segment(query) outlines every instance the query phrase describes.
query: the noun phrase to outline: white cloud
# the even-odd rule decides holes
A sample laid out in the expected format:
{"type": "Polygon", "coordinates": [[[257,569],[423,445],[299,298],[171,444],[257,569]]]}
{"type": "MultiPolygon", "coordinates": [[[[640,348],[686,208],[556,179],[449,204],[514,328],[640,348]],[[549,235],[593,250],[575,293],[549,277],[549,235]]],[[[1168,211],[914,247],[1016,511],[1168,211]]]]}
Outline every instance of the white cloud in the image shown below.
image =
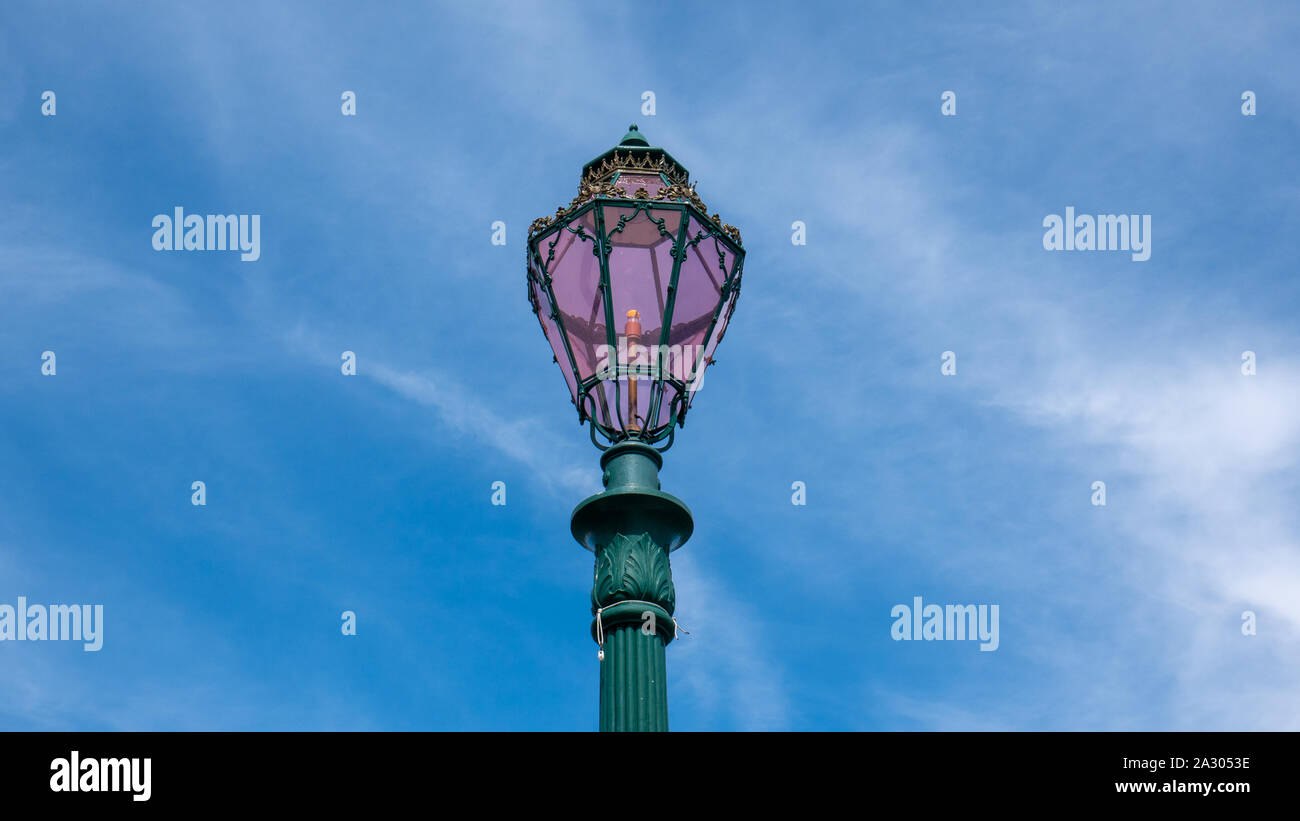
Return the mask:
{"type": "Polygon", "coordinates": [[[691,635],[681,637],[669,647],[669,672],[674,681],[686,691],[683,695],[702,713],[727,713],[735,728],[748,730],[785,730],[790,725],[790,706],[783,680],[783,669],[763,651],[765,626],[754,607],[735,597],[710,575],[696,558],[687,553],[690,543],[681,550],[674,552],[672,560],[678,605],[676,619],[691,635]]]}
{"type": "Polygon", "coordinates": [[[400,371],[384,364],[371,362],[361,372],[406,398],[437,410],[443,423],[459,432],[472,436],[531,469],[535,477],[546,483],[553,483],[574,497],[600,491],[599,472],[589,466],[556,463],[560,445],[540,420],[527,417],[508,418],[447,376],[430,372],[418,373],[400,371]]]}

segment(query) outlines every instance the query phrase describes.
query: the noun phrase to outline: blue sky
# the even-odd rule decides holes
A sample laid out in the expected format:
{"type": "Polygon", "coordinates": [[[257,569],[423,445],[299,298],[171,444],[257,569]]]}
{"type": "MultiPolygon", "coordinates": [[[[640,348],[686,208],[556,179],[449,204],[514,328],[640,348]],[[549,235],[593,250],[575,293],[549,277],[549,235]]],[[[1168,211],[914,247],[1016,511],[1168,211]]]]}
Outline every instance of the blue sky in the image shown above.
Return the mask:
{"type": "Polygon", "coordinates": [[[218,4],[205,9],[160,3],[132,7],[6,3],[0,17],[0,602],[103,603],[104,649],[59,642],[0,642],[0,727],[12,729],[595,729],[598,667],[588,630],[591,559],[567,534],[572,506],[599,487],[599,466],[524,295],[523,241],[528,223],[574,196],[580,166],[617,142],[631,121],[690,168],[705,202],[744,232],[747,277],[732,326],[661,477],[695,511],[696,535],[672,558],[683,639],[668,648],[670,716],[674,729],[1299,729],[1300,547],[1296,471],[1300,457],[1299,180],[1300,14],[1285,4],[1006,4],[628,4],[394,4],[364,12],[351,4],[218,4]],[[261,258],[153,251],[151,219],[179,205],[188,212],[261,214],[261,258]],[[1000,605],[1000,647],[890,639],[890,609],[913,600],[1000,605]],[[1080,213],[1151,214],[1153,255],[1044,251],[1042,219],[1070,206],[1080,213]],[[341,351],[357,352],[357,376],[339,373],[341,351]],[[357,613],[358,635],[340,635],[341,611],[357,613]],[[357,93],[357,116],[340,115],[342,91],[357,93]],[[192,481],[207,483],[207,506],[190,505],[192,481]],[[507,506],[490,505],[492,482],[507,482],[507,506]],[[940,115],[943,91],[957,92],[957,116],[940,115]],[[41,116],[42,91],[57,93],[57,115],[41,116]],[[42,351],[57,352],[57,375],[41,375],[42,351]],[[942,351],[957,353],[957,375],[940,374],[942,351]],[[1258,115],[1241,115],[1242,91],[1257,94],[1258,115]],[[1090,504],[1095,480],[1107,482],[1107,506],[1090,504]],[[490,243],[493,221],[508,224],[505,247],[490,243]],[[1258,635],[1241,635],[1244,610],[1257,614],[1258,635]],[[807,483],[807,505],[790,504],[794,481],[807,483]],[[807,245],[791,244],[793,221],[807,223],[807,245]],[[1257,353],[1256,375],[1240,373],[1244,350],[1257,353]],[[656,114],[641,114],[644,90],[656,93],[656,114]]]}

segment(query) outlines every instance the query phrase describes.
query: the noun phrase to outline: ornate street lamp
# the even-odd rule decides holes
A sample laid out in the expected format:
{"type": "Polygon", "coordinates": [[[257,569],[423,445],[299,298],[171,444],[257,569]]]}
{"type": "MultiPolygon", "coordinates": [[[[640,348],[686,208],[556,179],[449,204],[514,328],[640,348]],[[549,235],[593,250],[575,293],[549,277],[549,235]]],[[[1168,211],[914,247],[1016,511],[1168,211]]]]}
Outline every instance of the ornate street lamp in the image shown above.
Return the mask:
{"type": "Polygon", "coordinates": [[[687,505],[660,490],[661,457],[685,419],[733,311],[739,291],[744,254],[739,231],[708,212],[690,183],[687,170],[663,149],[651,147],[634,124],[619,145],[584,165],[576,198],[530,226],[527,254],[528,297],[564,376],[580,422],[589,424],[591,440],[601,451],[604,491],[579,503],[570,520],[573,537],[595,555],[592,635],[600,647],[600,730],[667,730],[665,647],[675,636],[675,596],[668,555],[688,540],[694,525],[687,505]]]}

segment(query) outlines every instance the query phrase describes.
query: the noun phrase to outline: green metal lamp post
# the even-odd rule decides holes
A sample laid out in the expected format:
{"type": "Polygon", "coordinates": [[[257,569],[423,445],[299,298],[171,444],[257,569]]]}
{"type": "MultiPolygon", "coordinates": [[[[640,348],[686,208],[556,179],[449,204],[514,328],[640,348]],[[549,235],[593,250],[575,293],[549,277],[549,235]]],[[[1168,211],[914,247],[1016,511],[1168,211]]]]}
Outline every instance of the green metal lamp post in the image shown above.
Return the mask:
{"type": "Polygon", "coordinates": [[[591,440],[601,451],[604,491],[581,502],[571,515],[573,538],[595,554],[591,634],[600,647],[600,730],[667,731],[665,648],[675,637],[675,594],[668,555],[692,535],[694,519],[684,503],[659,489],[662,455],[685,420],[738,298],[744,254],[739,231],[710,214],[690,183],[687,170],[663,149],[650,146],[634,124],[620,144],[583,166],[577,197],[550,217],[536,219],[529,228],[527,264],[528,298],[564,376],[580,422],[589,424],[591,440]]]}

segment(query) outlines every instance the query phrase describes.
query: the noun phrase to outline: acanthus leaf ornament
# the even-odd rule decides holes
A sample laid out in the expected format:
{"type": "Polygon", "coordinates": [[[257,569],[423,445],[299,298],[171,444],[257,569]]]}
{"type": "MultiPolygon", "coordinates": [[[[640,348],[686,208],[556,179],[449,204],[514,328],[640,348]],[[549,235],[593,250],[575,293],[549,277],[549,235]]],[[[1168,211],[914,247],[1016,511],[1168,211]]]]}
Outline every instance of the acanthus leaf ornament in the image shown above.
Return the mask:
{"type": "Polygon", "coordinates": [[[617,534],[596,553],[592,595],[593,611],[620,601],[632,600],[645,601],[658,605],[671,615],[675,608],[675,593],[667,551],[651,539],[649,534],[642,533],[632,536],[617,534]]]}

